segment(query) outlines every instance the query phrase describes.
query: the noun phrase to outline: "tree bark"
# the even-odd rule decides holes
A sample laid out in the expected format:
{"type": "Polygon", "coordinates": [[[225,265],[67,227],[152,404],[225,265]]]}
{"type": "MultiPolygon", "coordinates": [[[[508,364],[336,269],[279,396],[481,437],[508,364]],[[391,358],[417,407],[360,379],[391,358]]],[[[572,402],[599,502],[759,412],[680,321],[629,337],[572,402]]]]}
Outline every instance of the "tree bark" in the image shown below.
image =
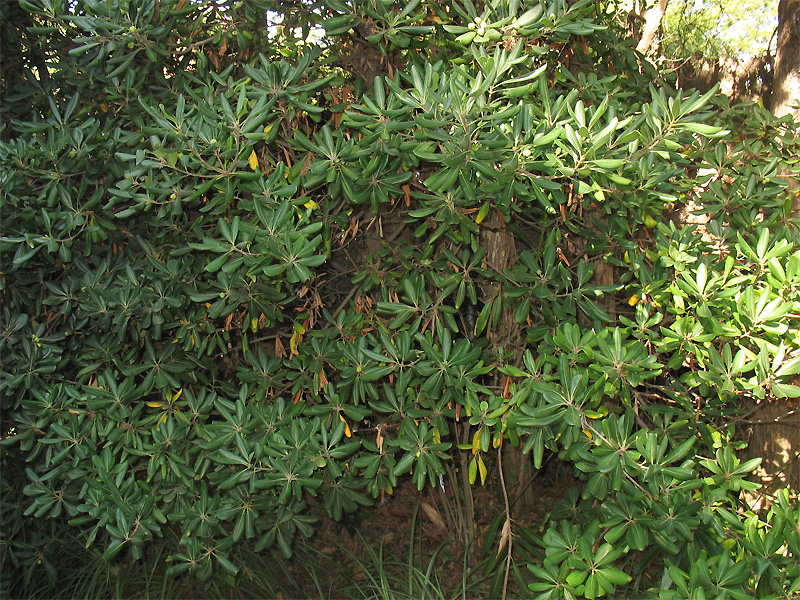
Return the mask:
{"type": "MultiPolygon", "coordinates": [[[[536,499],[534,489],[530,484],[534,473],[530,456],[522,453],[520,448],[507,444],[502,449],[503,455],[502,462],[505,480],[509,486],[509,491],[514,500],[515,509],[524,514],[534,509],[536,499]]],[[[501,217],[495,212],[486,219],[481,234],[481,246],[486,249],[485,268],[498,273],[517,264],[518,256],[514,238],[501,217]]],[[[501,348],[512,353],[507,362],[516,366],[521,364],[524,344],[523,333],[524,328],[514,320],[512,307],[503,307],[496,329],[487,328],[487,337],[490,347],[501,348]]],[[[482,285],[482,300],[485,302],[499,294],[497,283],[482,285]]],[[[502,379],[498,377],[495,383],[498,387],[502,387],[502,379]]]]}
{"type": "Polygon", "coordinates": [[[798,105],[800,101],[800,0],[781,0],[778,9],[778,20],[779,18],[774,78],[770,104],[772,112],[779,117],[791,114],[795,120],[800,119],[800,109],[798,105]]]}
{"type": "Polygon", "coordinates": [[[643,32],[636,49],[643,54],[647,54],[651,48],[656,35],[661,26],[664,16],[666,12],[669,0],[658,0],[657,4],[646,11],[644,15],[645,21],[643,32]]]}
{"type": "MultiPolygon", "coordinates": [[[[774,76],[771,100],[771,110],[776,116],[781,117],[791,114],[795,121],[800,120],[800,0],[780,0],[778,11],[779,24],[774,76]]],[[[792,213],[794,217],[800,217],[800,196],[797,192],[796,185],[791,185],[790,193],[794,192],[792,207],[792,213]]]]}
{"type": "MultiPolygon", "coordinates": [[[[762,457],[762,463],[753,476],[764,486],[754,493],[745,494],[745,498],[754,509],[768,507],[777,490],[786,487],[800,491],[800,446],[798,442],[800,430],[800,414],[795,404],[781,400],[774,403],[762,403],[756,407],[745,458],[762,457]]],[[[774,76],[770,98],[770,109],[778,118],[791,114],[795,121],[800,121],[800,0],[780,0],[778,10],[779,24],[774,76]]],[[[793,217],[800,217],[800,198],[796,178],[790,180],[788,193],[793,194],[792,213],[793,217]]]]}
{"type": "Polygon", "coordinates": [[[779,489],[788,488],[800,491],[800,410],[789,405],[784,401],[772,403],[766,402],[762,403],[754,410],[750,424],[750,435],[746,458],[762,457],[762,463],[754,474],[755,479],[764,486],[753,493],[744,494],[746,499],[752,508],[757,509],[768,507],[779,489]]]}

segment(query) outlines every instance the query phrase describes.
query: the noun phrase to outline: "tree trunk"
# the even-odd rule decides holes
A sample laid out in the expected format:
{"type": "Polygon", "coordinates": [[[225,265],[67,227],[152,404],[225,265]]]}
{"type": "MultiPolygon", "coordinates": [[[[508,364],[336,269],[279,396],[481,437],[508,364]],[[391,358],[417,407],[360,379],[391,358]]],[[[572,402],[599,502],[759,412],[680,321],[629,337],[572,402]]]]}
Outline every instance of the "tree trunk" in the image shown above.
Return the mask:
{"type": "Polygon", "coordinates": [[[644,16],[645,20],[644,28],[639,42],[636,49],[643,54],[647,54],[651,48],[656,35],[661,26],[662,21],[666,12],[669,0],[658,0],[657,4],[646,11],[644,16]]]}
{"type": "Polygon", "coordinates": [[[800,109],[798,105],[800,101],[800,0],[780,0],[778,11],[778,36],[773,85],[770,104],[772,112],[779,117],[789,114],[793,115],[796,120],[800,119],[800,109]]]}
{"type": "MultiPolygon", "coordinates": [[[[754,476],[764,486],[755,493],[745,495],[752,508],[762,508],[768,506],[777,489],[788,487],[800,491],[800,414],[796,406],[783,400],[775,403],[762,403],[754,409],[750,436],[745,458],[762,457],[762,462],[754,476]]],[[[770,99],[770,109],[778,118],[791,114],[796,121],[800,120],[800,36],[800,0],[780,0],[778,8],[778,38],[774,74],[770,99]]],[[[792,213],[794,217],[800,217],[800,196],[797,192],[797,180],[790,179],[789,194],[793,193],[792,213]]]]}
{"type": "MultiPolygon", "coordinates": [[[[781,0],[778,9],[778,37],[773,85],[770,104],[772,112],[779,117],[787,115],[792,115],[795,121],[800,120],[800,0],[781,0]]],[[[792,186],[791,191],[795,192],[792,205],[793,216],[800,217],[800,194],[796,193],[796,186],[792,186]]]]}
{"type": "MultiPolygon", "coordinates": [[[[533,509],[535,501],[534,489],[530,484],[534,473],[529,455],[522,454],[520,448],[508,445],[503,447],[503,468],[505,480],[509,487],[509,491],[516,508],[524,513],[533,509]]],[[[481,246],[486,249],[485,268],[498,273],[517,264],[518,258],[514,236],[509,232],[499,213],[493,213],[484,223],[481,235],[481,246]]],[[[506,353],[513,353],[506,361],[516,366],[521,364],[523,349],[523,327],[514,320],[512,308],[504,307],[501,313],[497,327],[492,330],[486,329],[490,347],[502,347],[506,353]]],[[[499,295],[498,284],[491,283],[482,287],[482,294],[484,302],[499,295]]],[[[499,389],[502,385],[502,379],[498,377],[495,383],[499,389]]]]}
{"type": "Polygon", "coordinates": [[[762,463],[754,474],[755,479],[764,486],[753,493],[746,494],[746,498],[751,507],[755,509],[767,507],[778,490],[786,487],[800,491],[800,409],[791,407],[782,401],[774,403],[765,402],[758,405],[754,411],[750,423],[750,437],[746,455],[747,459],[758,457],[762,458],[762,463]]]}

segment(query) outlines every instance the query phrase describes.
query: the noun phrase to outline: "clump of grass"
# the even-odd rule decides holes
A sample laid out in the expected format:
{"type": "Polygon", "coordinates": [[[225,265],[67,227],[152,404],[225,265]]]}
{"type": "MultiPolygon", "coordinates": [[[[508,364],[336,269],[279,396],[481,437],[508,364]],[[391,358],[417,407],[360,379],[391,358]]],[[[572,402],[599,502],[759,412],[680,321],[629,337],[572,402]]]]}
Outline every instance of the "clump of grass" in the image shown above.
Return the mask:
{"type": "MultiPolygon", "coordinates": [[[[305,590],[297,583],[290,564],[281,556],[274,556],[268,552],[258,554],[242,549],[233,560],[244,565],[239,575],[233,577],[221,574],[204,583],[189,574],[167,575],[168,557],[178,546],[178,540],[168,531],[164,539],[147,547],[141,559],[135,560],[124,552],[110,562],[103,559],[101,550],[76,538],[50,539],[46,545],[28,550],[18,545],[17,561],[12,560],[10,553],[5,554],[0,575],[0,598],[52,599],[73,598],[128,600],[224,598],[229,599],[292,597],[305,597],[305,590]]],[[[309,558],[305,563],[309,565],[316,564],[309,558]]],[[[320,574],[318,578],[321,582],[327,574],[320,574]]]]}
{"type": "Polygon", "coordinates": [[[167,554],[165,546],[156,546],[139,561],[130,561],[125,556],[111,563],[103,559],[100,551],[93,547],[87,547],[76,540],[71,540],[59,544],[28,569],[16,568],[11,563],[4,566],[2,597],[35,599],[72,598],[146,599],[157,598],[180,598],[180,582],[165,575],[164,561],[167,554]]]}
{"type": "Polygon", "coordinates": [[[378,599],[385,600],[423,599],[438,600],[450,600],[461,598],[485,597],[491,574],[484,571],[486,561],[470,569],[468,563],[468,552],[462,552],[461,556],[453,558],[448,551],[451,543],[446,541],[440,544],[431,552],[423,545],[416,511],[412,519],[408,551],[404,556],[387,552],[383,541],[374,549],[359,533],[360,545],[365,556],[359,557],[344,547],[340,548],[349,558],[358,577],[352,579],[346,590],[346,597],[368,600],[378,599]],[[454,577],[451,571],[447,577],[443,577],[445,570],[460,569],[459,577],[454,577]]]}
{"type": "MultiPolygon", "coordinates": [[[[412,517],[407,548],[388,547],[383,541],[375,548],[359,533],[356,551],[339,544],[333,553],[321,550],[308,542],[297,543],[294,556],[288,560],[278,552],[266,551],[256,553],[244,543],[234,549],[229,559],[241,567],[236,577],[221,573],[204,584],[189,574],[167,576],[167,558],[178,546],[179,540],[168,532],[161,543],[150,545],[139,561],[123,553],[110,563],[102,559],[102,552],[93,546],[88,547],[79,539],[51,540],[44,560],[27,572],[4,560],[0,597],[35,599],[56,598],[97,598],[139,600],[163,598],[178,599],[319,598],[323,600],[342,598],[357,600],[406,600],[417,599],[446,600],[499,597],[504,573],[504,560],[495,551],[496,525],[488,529],[482,551],[469,553],[469,548],[455,549],[454,541],[446,541],[433,548],[426,545],[417,510],[412,517]],[[470,565],[470,554],[484,557],[478,564],[470,565]]],[[[526,547],[526,530],[519,530],[517,549],[526,547]]],[[[514,573],[522,579],[515,566],[514,573]]]]}

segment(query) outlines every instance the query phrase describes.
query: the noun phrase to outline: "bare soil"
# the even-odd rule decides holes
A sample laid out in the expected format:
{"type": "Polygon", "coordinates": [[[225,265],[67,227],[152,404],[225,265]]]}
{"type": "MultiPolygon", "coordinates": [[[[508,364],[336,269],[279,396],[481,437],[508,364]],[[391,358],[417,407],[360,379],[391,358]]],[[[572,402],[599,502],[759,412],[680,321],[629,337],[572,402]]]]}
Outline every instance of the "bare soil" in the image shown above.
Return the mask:
{"type": "MultiPolygon", "coordinates": [[[[370,574],[378,573],[368,547],[376,553],[383,552],[384,568],[400,575],[407,571],[410,553],[417,567],[425,571],[438,550],[434,570],[441,583],[440,589],[445,596],[457,596],[462,584],[465,546],[458,536],[452,512],[456,507],[449,499],[449,510],[443,504],[453,493],[444,494],[437,488],[429,488],[419,491],[411,480],[407,479],[373,505],[340,522],[331,520],[320,505],[312,508],[319,519],[313,537],[306,543],[320,558],[318,575],[328,573],[330,581],[320,582],[332,593],[325,598],[339,597],[336,591],[355,583],[368,584],[370,574]]],[[[492,524],[505,514],[505,505],[496,465],[491,465],[489,477],[485,485],[475,484],[472,489],[475,511],[476,548],[468,560],[473,579],[486,575],[486,564],[479,562],[498,554],[502,528],[492,524]]],[[[546,469],[535,473],[531,482],[536,500],[531,509],[523,513],[515,510],[512,496],[513,536],[523,527],[537,535],[553,507],[561,501],[572,486],[580,486],[581,482],[573,477],[569,468],[554,458],[546,469]]],[[[521,540],[514,548],[513,557],[524,571],[524,564],[531,558],[521,540]]],[[[509,580],[508,598],[523,596],[512,576],[509,580]]],[[[489,583],[476,586],[473,598],[488,598],[489,583]]],[[[320,597],[319,590],[314,582],[309,581],[307,598],[320,597]]],[[[505,571],[505,560],[499,560],[493,570],[505,571]]]]}

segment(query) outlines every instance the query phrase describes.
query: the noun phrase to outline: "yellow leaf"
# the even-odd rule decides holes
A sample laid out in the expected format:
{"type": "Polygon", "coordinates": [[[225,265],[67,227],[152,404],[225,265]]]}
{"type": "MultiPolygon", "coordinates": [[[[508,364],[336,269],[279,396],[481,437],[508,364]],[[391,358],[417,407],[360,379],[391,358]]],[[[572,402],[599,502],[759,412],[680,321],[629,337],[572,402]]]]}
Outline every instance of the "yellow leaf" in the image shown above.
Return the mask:
{"type": "Polygon", "coordinates": [[[597,410],[586,409],[584,412],[585,416],[590,419],[596,419],[601,418],[605,416],[609,413],[608,409],[605,405],[601,405],[597,410]]]}
{"type": "Polygon", "coordinates": [[[480,474],[481,480],[481,485],[485,485],[486,480],[487,476],[487,468],[484,462],[480,456],[478,458],[478,469],[480,474]]]}
{"type": "Polygon", "coordinates": [[[479,224],[485,219],[489,212],[491,205],[487,202],[481,207],[475,220],[476,224],[479,224]]]}
{"type": "Polygon", "coordinates": [[[350,438],[352,437],[352,433],[347,422],[341,414],[340,413],[339,417],[342,422],[344,422],[345,426],[345,433],[346,437],[350,438]]]}
{"type": "Polygon", "coordinates": [[[632,307],[636,305],[639,301],[640,300],[638,296],[634,294],[628,301],[628,304],[632,307]]]}
{"type": "Polygon", "coordinates": [[[248,159],[248,163],[252,170],[256,171],[258,166],[258,158],[254,149],[248,159]]]}
{"type": "Polygon", "coordinates": [[[162,407],[164,403],[162,402],[146,402],[147,406],[151,407],[152,408],[160,408],[162,407]]]}
{"type": "Polygon", "coordinates": [[[181,397],[183,389],[181,388],[173,396],[171,401],[174,402],[178,400],[181,397]]]}
{"type": "Polygon", "coordinates": [[[297,346],[301,338],[301,336],[298,331],[295,331],[290,339],[290,352],[292,356],[298,353],[297,346]]]}
{"type": "Polygon", "coordinates": [[[433,439],[434,443],[440,443],[441,441],[441,437],[438,428],[434,427],[433,432],[433,439]]]}
{"type": "Polygon", "coordinates": [[[500,431],[496,430],[492,440],[492,444],[495,449],[499,448],[502,446],[502,442],[503,438],[500,431]]]}
{"type": "Polygon", "coordinates": [[[303,205],[305,208],[313,210],[317,208],[318,208],[318,204],[313,200],[308,200],[310,201],[303,205]]]}
{"type": "Polygon", "coordinates": [[[584,429],[585,430],[582,430],[584,434],[586,434],[589,439],[592,440],[593,438],[593,437],[592,433],[588,430],[584,429]]]}

